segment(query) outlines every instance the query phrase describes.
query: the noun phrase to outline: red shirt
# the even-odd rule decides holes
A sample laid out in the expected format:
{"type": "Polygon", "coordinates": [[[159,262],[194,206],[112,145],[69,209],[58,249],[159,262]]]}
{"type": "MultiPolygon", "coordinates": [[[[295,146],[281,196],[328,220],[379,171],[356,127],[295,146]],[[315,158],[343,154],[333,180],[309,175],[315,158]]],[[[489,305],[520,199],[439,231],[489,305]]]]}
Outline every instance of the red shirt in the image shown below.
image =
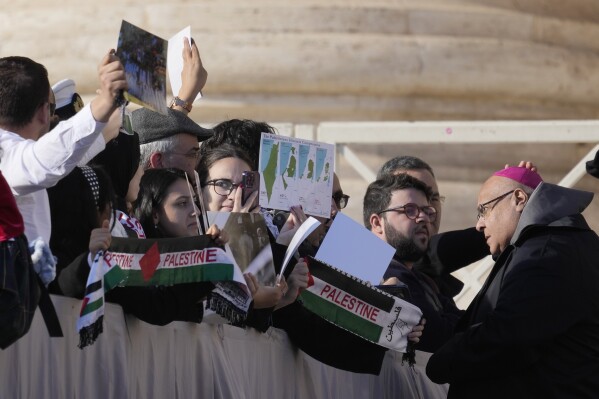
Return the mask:
{"type": "Polygon", "coordinates": [[[11,238],[17,237],[24,234],[24,224],[22,216],[19,211],[16,202],[9,186],[0,170],[0,241],[5,241],[11,238]]]}

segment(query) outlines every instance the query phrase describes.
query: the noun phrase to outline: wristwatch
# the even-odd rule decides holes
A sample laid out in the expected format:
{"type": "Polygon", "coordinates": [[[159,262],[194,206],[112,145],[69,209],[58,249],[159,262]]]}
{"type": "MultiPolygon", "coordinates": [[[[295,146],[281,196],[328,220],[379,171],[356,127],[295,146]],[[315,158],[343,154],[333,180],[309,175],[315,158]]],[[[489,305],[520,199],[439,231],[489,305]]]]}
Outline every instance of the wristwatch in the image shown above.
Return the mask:
{"type": "Polygon", "coordinates": [[[192,108],[192,104],[179,98],[180,97],[175,96],[172,100],[169,106],[171,108],[175,107],[173,106],[178,106],[183,108],[189,112],[191,112],[192,108]]]}

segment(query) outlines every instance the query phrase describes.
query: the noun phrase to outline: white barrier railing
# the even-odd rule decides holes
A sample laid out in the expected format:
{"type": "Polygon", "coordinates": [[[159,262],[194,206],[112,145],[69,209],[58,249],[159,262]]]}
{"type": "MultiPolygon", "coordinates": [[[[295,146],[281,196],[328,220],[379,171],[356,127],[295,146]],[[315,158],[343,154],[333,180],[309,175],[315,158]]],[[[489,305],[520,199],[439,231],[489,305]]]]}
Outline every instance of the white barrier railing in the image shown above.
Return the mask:
{"type": "Polygon", "coordinates": [[[272,328],[263,334],[253,329],[244,329],[232,326],[175,322],[163,327],[150,325],[132,317],[125,317],[121,307],[107,303],[104,321],[104,331],[94,345],[81,350],[77,347],[78,339],[75,326],[81,304],[80,300],[57,296],[52,296],[65,336],[61,338],[49,338],[39,310],[29,333],[5,350],[0,350],[0,398],[83,398],[87,399],[102,398],[204,398],[243,399],[266,398],[446,398],[448,385],[435,385],[425,376],[425,367],[430,354],[417,351],[415,368],[401,364],[402,353],[387,351],[379,376],[347,372],[324,365],[298,350],[290,343],[285,332],[272,328]]]}

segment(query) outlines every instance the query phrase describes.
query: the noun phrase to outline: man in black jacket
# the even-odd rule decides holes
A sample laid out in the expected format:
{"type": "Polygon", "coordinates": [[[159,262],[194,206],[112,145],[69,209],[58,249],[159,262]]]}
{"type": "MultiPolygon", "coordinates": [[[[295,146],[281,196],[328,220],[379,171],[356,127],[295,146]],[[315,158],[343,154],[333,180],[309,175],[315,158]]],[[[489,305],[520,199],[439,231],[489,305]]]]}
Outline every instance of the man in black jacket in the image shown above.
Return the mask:
{"type": "Polygon", "coordinates": [[[414,266],[424,255],[428,248],[430,233],[438,215],[430,200],[433,194],[431,188],[421,181],[407,174],[401,174],[394,176],[385,176],[369,185],[364,198],[363,218],[365,226],[374,234],[395,248],[396,252],[383,277],[385,281],[395,278],[408,287],[410,295],[407,300],[420,308],[427,323],[417,349],[432,353],[452,336],[456,324],[463,312],[457,308],[451,297],[444,295],[432,278],[417,270],[414,266]]]}
{"type": "Polygon", "coordinates": [[[436,219],[430,226],[428,230],[430,236],[428,252],[414,265],[414,269],[430,277],[438,287],[441,293],[447,297],[454,297],[460,293],[464,285],[461,281],[450,274],[483,258],[489,254],[483,235],[473,227],[468,229],[452,231],[438,235],[441,223],[444,198],[440,193],[434,172],[431,166],[420,158],[407,155],[401,155],[388,160],[381,168],[377,174],[377,180],[393,175],[407,174],[423,182],[433,191],[429,204],[436,209],[437,213],[436,219]]]}
{"type": "Polygon", "coordinates": [[[530,170],[514,167],[497,172],[485,182],[479,194],[477,229],[483,233],[496,262],[485,284],[456,327],[456,335],[432,356],[427,366],[427,374],[436,383],[450,383],[449,398],[532,398],[597,397],[599,389],[599,296],[596,292],[599,285],[599,238],[588,226],[581,213],[592,200],[593,194],[540,182],[540,177],[530,170]]]}

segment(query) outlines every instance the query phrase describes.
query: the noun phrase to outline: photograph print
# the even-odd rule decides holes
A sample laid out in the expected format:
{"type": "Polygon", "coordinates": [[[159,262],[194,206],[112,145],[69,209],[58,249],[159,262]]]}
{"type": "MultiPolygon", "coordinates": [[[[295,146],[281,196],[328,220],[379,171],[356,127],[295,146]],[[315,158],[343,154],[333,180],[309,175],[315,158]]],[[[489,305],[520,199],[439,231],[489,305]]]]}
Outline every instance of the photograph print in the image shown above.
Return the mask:
{"type": "Polygon", "coordinates": [[[140,105],[160,113],[166,114],[166,65],[168,46],[167,41],[154,35],[123,20],[121,27],[116,54],[120,59],[125,69],[129,90],[124,94],[126,100],[140,105]]]}

